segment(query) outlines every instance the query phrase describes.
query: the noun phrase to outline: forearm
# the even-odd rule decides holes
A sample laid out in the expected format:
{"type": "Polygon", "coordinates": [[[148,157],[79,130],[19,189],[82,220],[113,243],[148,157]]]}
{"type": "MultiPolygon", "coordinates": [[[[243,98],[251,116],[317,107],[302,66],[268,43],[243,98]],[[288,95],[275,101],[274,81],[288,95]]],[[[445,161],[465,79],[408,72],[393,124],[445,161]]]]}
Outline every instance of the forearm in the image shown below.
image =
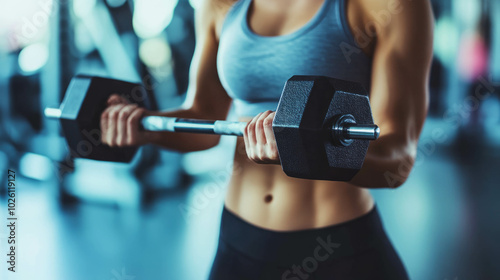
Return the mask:
{"type": "MultiPolygon", "coordinates": [[[[208,149],[217,145],[221,137],[217,135],[213,135],[190,133],[168,132],[145,132],[147,143],[157,145],[164,148],[181,152],[190,152],[204,150],[208,149]]],[[[203,114],[191,109],[179,109],[177,110],[162,112],[149,112],[147,116],[160,116],[182,118],[205,119],[216,119],[216,117],[207,116],[207,114],[203,114]]]]}
{"type": "Polygon", "coordinates": [[[416,155],[416,144],[410,144],[406,141],[402,141],[390,136],[381,136],[378,140],[372,142],[368,150],[365,160],[361,169],[349,183],[365,188],[394,188],[398,187],[404,183],[408,177],[414,163],[416,155]]]}

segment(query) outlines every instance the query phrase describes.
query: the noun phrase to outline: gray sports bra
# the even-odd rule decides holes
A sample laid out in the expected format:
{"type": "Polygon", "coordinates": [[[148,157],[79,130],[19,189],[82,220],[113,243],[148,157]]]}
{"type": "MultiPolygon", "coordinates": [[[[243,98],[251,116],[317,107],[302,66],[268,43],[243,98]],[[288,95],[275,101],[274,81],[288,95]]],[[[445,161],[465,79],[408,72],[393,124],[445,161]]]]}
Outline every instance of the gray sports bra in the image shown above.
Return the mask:
{"type": "Polygon", "coordinates": [[[371,60],[360,50],[353,52],[356,45],[346,20],[345,5],[347,0],[325,0],[322,6],[313,18],[305,25],[292,33],[281,36],[268,37],[255,34],[248,26],[247,15],[251,0],[240,0],[234,4],[228,13],[224,22],[220,39],[217,60],[218,73],[223,86],[232,99],[236,115],[240,117],[246,116],[252,117],[263,111],[276,109],[285,82],[293,75],[316,75],[327,76],[359,82],[369,90],[371,74],[371,60]]]}

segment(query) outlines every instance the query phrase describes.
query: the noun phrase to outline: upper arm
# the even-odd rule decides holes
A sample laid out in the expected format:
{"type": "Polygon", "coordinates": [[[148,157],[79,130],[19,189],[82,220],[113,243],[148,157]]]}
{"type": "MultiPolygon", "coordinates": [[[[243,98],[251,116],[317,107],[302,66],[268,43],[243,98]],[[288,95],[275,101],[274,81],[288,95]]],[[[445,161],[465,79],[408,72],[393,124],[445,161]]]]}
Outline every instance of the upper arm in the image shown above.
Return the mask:
{"type": "MultiPolygon", "coordinates": [[[[381,137],[385,136],[409,144],[414,148],[412,153],[416,152],[416,145],[427,114],[428,102],[428,79],[432,53],[433,27],[433,17],[429,1],[425,0],[410,1],[406,0],[399,0],[400,6],[397,13],[393,13],[387,25],[377,25],[376,30],[377,35],[373,58],[372,75],[370,98],[375,122],[379,125],[382,133],[381,137]]],[[[371,6],[371,11],[389,7],[394,0],[378,1],[366,0],[371,6]]]]}
{"type": "Polygon", "coordinates": [[[195,21],[196,35],[196,47],[190,69],[190,83],[184,107],[189,108],[201,116],[201,118],[224,119],[227,115],[231,102],[231,98],[229,97],[221,84],[217,71],[217,60],[218,40],[216,34],[216,29],[221,17],[221,6],[218,4],[219,0],[205,0],[196,11],[195,21]]]}

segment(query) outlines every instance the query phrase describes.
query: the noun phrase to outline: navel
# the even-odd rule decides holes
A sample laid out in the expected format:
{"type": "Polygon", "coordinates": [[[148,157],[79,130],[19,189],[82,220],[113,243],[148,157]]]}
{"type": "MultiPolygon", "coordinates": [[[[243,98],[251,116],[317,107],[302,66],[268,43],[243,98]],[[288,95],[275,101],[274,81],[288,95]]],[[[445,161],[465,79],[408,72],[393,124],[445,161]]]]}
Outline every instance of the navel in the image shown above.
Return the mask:
{"type": "Polygon", "coordinates": [[[273,196],[270,194],[269,194],[264,197],[264,201],[267,203],[269,203],[273,200],[273,196]]]}

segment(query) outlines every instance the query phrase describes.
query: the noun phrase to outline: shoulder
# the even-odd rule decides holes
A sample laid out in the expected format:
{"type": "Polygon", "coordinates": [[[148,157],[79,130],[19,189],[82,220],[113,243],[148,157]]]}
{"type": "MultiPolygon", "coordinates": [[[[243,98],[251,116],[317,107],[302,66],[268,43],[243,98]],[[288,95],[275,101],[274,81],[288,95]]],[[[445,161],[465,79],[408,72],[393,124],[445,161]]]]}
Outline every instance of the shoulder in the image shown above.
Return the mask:
{"type": "Polygon", "coordinates": [[[430,0],[359,0],[357,1],[349,1],[349,8],[350,26],[357,32],[354,32],[359,45],[366,49],[365,51],[372,54],[375,50],[376,46],[387,45],[386,43],[395,42],[400,40],[408,42],[407,46],[412,44],[417,40],[431,41],[433,25],[433,18],[430,0]]]}
{"type": "Polygon", "coordinates": [[[401,28],[409,27],[409,25],[420,25],[424,26],[431,22],[432,22],[432,12],[431,5],[429,0],[380,0],[376,1],[370,0],[358,0],[357,3],[357,7],[362,15],[364,25],[366,30],[370,28],[378,35],[381,35],[386,32],[401,28]]]}
{"type": "Polygon", "coordinates": [[[205,14],[203,15],[211,16],[212,19],[219,19],[224,16],[228,11],[238,0],[200,0],[199,3],[196,8],[196,12],[200,14],[205,14]]]}
{"type": "Polygon", "coordinates": [[[200,0],[196,8],[196,12],[198,20],[202,25],[209,26],[214,30],[215,34],[219,34],[221,27],[226,15],[229,10],[238,0],[200,0]]]}

